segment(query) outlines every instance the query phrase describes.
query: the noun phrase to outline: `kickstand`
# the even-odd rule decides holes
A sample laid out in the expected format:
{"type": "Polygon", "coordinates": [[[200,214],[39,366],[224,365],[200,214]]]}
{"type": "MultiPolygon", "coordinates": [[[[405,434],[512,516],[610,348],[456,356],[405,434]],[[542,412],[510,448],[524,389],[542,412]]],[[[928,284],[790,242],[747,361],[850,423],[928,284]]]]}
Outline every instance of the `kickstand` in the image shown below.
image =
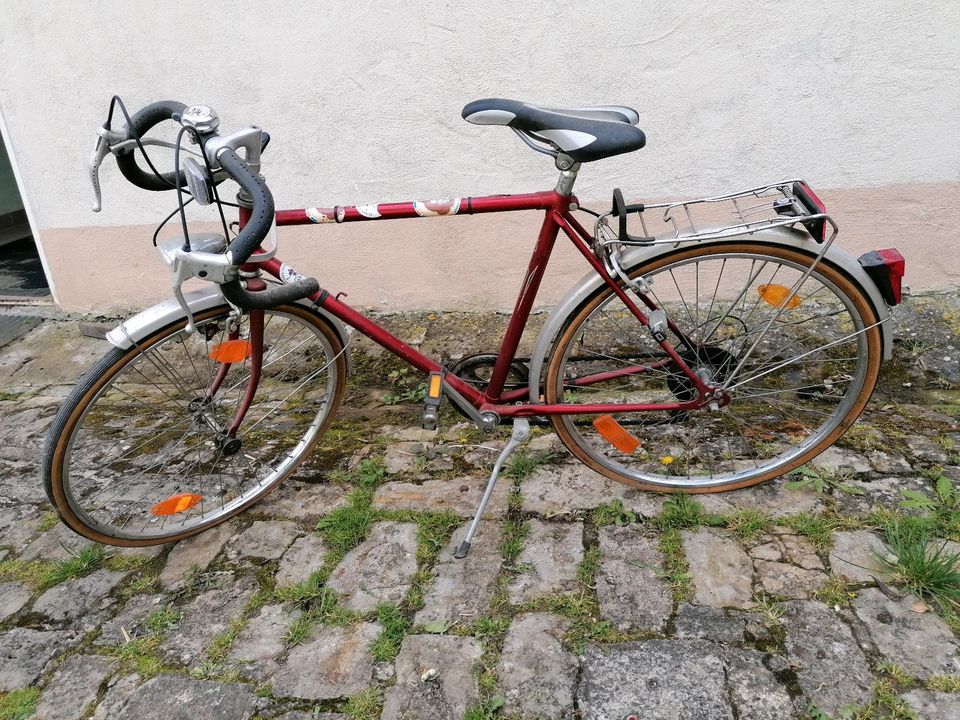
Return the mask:
{"type": "Polygon", "coordinates": [[[511,438],[498,457],[472,522],[464,539],[454,554],[454,558],[461,559],[467,557],[472,541],[506,459],[514,452],[519,445],[527,441],[530,436],[530,429],[528,420],[524,418],[515,418],[511,438]]]}

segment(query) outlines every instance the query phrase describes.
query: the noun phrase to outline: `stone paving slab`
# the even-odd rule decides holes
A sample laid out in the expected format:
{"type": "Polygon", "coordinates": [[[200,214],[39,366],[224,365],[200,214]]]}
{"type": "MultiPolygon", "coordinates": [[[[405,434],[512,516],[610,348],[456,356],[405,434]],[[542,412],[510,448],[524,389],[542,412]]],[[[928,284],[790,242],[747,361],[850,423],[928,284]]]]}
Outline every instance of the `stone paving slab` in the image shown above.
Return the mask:
{"type": "Polygon", "coordinates": [[[529,477],[525,478],[521,486],[522,510],[548,518],[565,513],[575,513],[592,509],[619,499],[627,509],[647,518],[658,515],[666,498],[654,494],[643,492],[611,480],[580,463],[565,463],[556,465],[544,465],[537,467],[529,477]]]}
{"type": "Polygon", "coordinates": [[[59,667],[44,691],[37,707],[35,716],[36,720],[73,720],[82,716],[84,711],[97,697],[101,685],[112,671],[112,664],[109,659],[92,655],[75,655],[70,657],[59,667]]]}
{"type": "Polygon", "coordinates": [[[31,685],[40,675],[51,660],[77,640],[77,635],[68,631],[44,631],[28,628],[18,627],[0,635],[0,692],[13,690],[31,685]]]}
{"type": "Polygon", "coordinates": [[[960,658],[957,654],[960,647],[947,625],[932,611],[918,613],[913,609],[917,604],[916,598],[907,596],[899,600],[892,600],[875,588],[867,588],[858,592],[852,604],[856,614],[866,626],[871,638],[888,662],[899,664],[910,674],[923,679],[935,674],[950,673],[960,674],[960,658]]]}
{"type": "Polygon", "coordinates": [[[504,711],[531,717],[570,717],[574,707],[574,695],[579,665],[577,658],[563,647],[563,640],[571,624],[568,620],[546,613],[532,613],[515,617],[506,635],[497,672],[506,702],[504,711]]]}
{"type": "Polygon", "coordinates": [[[161,675],[148,681],[133,691],[113,717],[117,720],[228,720],[246,720],[252,717],[256,699],[251,688],[240,683],[223,683],[195,679],[180,675],[161,675]]]}
{"type": "Polygon", "coordinates": [[[244,673],[257,679],[263,679],[277,670],[279,666],[277,659],[287,649],[284,639],[289,626],[302,613],[289,610],[279,605],[266,605],[255,614],[236,638],[230,649],[229,659],[241,666],[244,673]]]}
{"type": "MultiPolygon", "coordinates": [[[[438,512],[451,512],[463,518],[473,518],[486,486],[487,478],[478,476],[457,478],[450,480],[428,480],[419,484],[410,482],[388,482],[377,488],[373,502],[376,507],[391,510],[408,510],[438,512]]],[[[484,519],[493,519],[501,517],[506,513],[510,488],[509,479],[503,479],[498,481],[484,514],[484,519]]]]}
{"type": "Polygon", "coordinates": [[[799,684],[811,702],[831,716],[847,706],[863,704],[870,699],[873,680],[866,658],[854,639],[850,629],[834,611],[819,603],[810,601],[792,601],[787,603],[783,618],[786,628],[786,647],[799,684]]]}
{"type": "Polygon", "coordinates": [[[160,584],[167,590],[173,590],[182,586],[194,571],[203,571],[219,553],[227,541],[232,537],[234,530],[229,524],[221,524],[200,534],[181,541],[173,547],[167,557],[167,561],[159,577],[160,584]]]}
{"type": "Polygon", "coordinates": [[[277,587],[297,585],[307,580],[311,574],[322,567],[325,559],[329,552],[327,545],[321,537],[311,534],[299,538],[293,542],[283,555],[280,561],[275,579],[277,587]]]}
{"type": "Polygon", "coordinates": [[[348,503],[349,487],[331,484],[299,481],[295,476],[284,481],[281,486],[270,493],[267,497],[252,508],[252,512],[259,514],[282,517],[302,521],[313,521],[348,503]]]}
{"type": "Polygon", "coordinates": [[[333,626],[321,628],[312,640],[291,650],[284,665],[270,680],[275,695],[281,697],[294,697],[311,700],[334,699],[354,695],[365,689],[371,681],[373,661],[366,649],[381,632],[379,623],[359,623],[347,627],[333,626]]]}
{"type": "Polygon", "coordinates": [[[600,647],[588,646],[583,659],[583,674],[578,694],[583,720],[606,720],[631,716],[648,720],[732,720],[737,717],[755,720],[781,720],[792,715],[793,707],[788,694],[763,663],[763,655],[754,651],[740,650],[726,651],[712,643],[694,640],[651,640],[600,647]]]}
{"type": "Polygon", "coordinates": [[[342,602],[347,608],[362,612],[373,610],[382,602],[400,602],[409,589],[416,570],[416,547],[417,525],[413,523],[381,522],[374,525],[365,541],[349,552],[331,574],[326,586],[341,595],[342,602]]]}
{"type": "Polygon", "coordinates": [[[33,603],[32,611],[48,616],[53,622],[60,623],[77,620],[81,620],[88,625],[94,620],[90,617],[83,617],[91,613],[105,609],[114,602],[106,597],[129,573],[101,569],[81,578],[62,583],[48,590],[33,603]]]}
{"type": "Polygon", "coordinates": [[[663,578],[663,557],[655,537],[644,536],[644,527],[637,525],[627,525],[622,527],[610,526],[600,528],[598,534],[601,562],[595,583],[602,615],[613,622],[620,630],[637,629],[661,633],[664,629],[673,611],[673,596],[669,585],[663,578]]]}
{"type": "Polygon", "coordinates": [[[0,584],[0,622],[3,622],[23,608],[33,595],[32,591],[21,583],[13,582],[0,584]]]}
{"type": "Polygon", "coordinates": [[[739,543],[715,530],[702,529],[695,531],[683,531],[684,549],[693,579],[695,604],[717,607],[751,608],[755,604],[752,599],[752,578],[753,568],[749,558],[739,543]]]}
{"type": "Polygon", "coordinates": [[[823,497],[809,489],[789,490],[785,488],[783,479],[776,479],[769,482],[738,490],[700,495],[696,498],[708,512],[720,514],[744,508],[760,510],[775,518],[802,512],[819,512],[823,506],[823,497]]]}
{"type": "Polygon", "coordinates": [[[456,529],[446,547],[442,551],[434,570],[435,576],[424,598],[424,607],[414,616],[414,622],[423,625],[433,622],[442,621],[451,624],[456,623],[471,624],[487,611],[496,588],[496,579],[502,563],[499,547],[499,523],[483,521],[479,526],[468,555],[464,560],[455,558],[454,553],[464,538],[469,527],[469,522],[456,529]]]}
{"type": "Polygon", "coordinates": [[[583,522],[559,523],[549,523],[538,520],[529,520],[529,536],[516,562],[521,571],[508,586],[510,602],[520,604],[551,593],[568,591],[575,588],[577,574],[577,567],[583,558],[583,522]]]}
{"type": "Polygon", "coordinates": [[[479,641],[469,637],[426,635],[409,635],[404,640],[396,660],[396,684],[386,693],[382,720],[461,720],[468,706],[479,698],[479,692],[473,666],[483,654],[479,641]]]}
{"type": "Polygon", "coordinates": [[[100,635],[92,642],[99,646],[113,646],[120,645],[149,633],[149,629],[145,627],[145,622],[151,613],[164,607],[163,603],[166,596],[159,594],[149,594],[147,595],[137,595],[129,599],[123,609],[114,617],[104,622],[100,629],[100,635]]]}
{"type": "Polygon", "coordinates": [[[869,582],[880,573],[880,558],[888,552],[882,540],[874,533],[863,530],[838,532],[833,535],[834,543],[829,555],[830,566],[833,572],[843,575],[853,582],[869,582]]]}
{"type": "Polygon", "coordinates": [[[255,521],[247,529],[240,533],[232,536],[226,546],[227,556],[233,559],[240,556],[270,560],[279,559],[300,534],[298,525],[291,521],[255,521]]]}
{"type": "Polygon", "coordinates": [[[956,720],[960,715],[960,694],[954,694],[916,689],[909,692],[904,695],[905,702],[917,715],[918,720],[956,720]]]}
{"type": "Polygon", "coordinates": [[[159,647],[160,652],[168,661],[189,666],[199,661],[205,648],[220,634],[228,629],[232,620],[240,615],[247,602],[253,595],[257,588],[255,581],[248,577],[237,579],[225,578],[221,587],[203,592],[188,603],[183,609],[182,618],[177,626],[168,632],[166,639],[159,647]]]}

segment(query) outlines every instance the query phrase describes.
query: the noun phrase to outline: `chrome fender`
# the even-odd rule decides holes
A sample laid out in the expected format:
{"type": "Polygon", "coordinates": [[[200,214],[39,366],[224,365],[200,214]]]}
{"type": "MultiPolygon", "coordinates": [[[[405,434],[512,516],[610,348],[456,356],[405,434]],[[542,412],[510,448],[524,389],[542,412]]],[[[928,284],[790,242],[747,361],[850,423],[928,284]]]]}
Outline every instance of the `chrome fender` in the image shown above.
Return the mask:
{"type": "MultiPolygon", "coordinates": [[[[106,335],[106,339],[117,348],[124,350],[164,327],[185,317],[185,313],[176,299],[171,298],[148,308],[123,321],[106,335]]],[[[184,297],[193,314],[227,303],[217,285],[209,285],[199,289],[185,293],[184,297]]],[[[310,300],[302,300],[297,303],[309,308],[327,321],[337,334],[344,347],[348,374],[352,368],[349,339],[349,333],[341,321],[326,311],[313,305],[310,300]]]]}
{"type": "MultiPolygon", "coordinates": [[[[554,341],[568,315],[603,284],[602,278],[595,272],[589,272],[553,308],[538,337],[533,349],[529,366],[529,390],[531,399],[540,398],[543,366],[554,341]]],[[[888,321],[890,312],[875,284],[864,271],[855,258],[833,243],[827,250],[824,259],[841,269],[863,288],[879,318],[884,360],[891,357],[893,345],[892,327],[888,321]]],[[[782,246],[800,250],[815,256],[822,248],[804,232],[786,227],[778,227],[747,234],[700,242],[705,245],[738,241],[782,246]]],[[[677,249],[673,243],[646,247],[637,247],[625,253],[622,259],[623,268],[630,271],[639,265],[677,249]]]]}

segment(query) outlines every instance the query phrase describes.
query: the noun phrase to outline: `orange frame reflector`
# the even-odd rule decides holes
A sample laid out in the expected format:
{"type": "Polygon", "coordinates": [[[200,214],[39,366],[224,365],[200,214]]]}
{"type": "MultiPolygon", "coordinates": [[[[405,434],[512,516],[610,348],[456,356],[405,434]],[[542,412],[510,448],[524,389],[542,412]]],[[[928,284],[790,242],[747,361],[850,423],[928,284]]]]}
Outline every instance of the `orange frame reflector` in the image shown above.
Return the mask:
{"type": "Polygon", "coordinates": [[[430,377],[430,383],[428,393],[428,397],[435,399],[441,397],[442,377],[440,374],[432,374],[430,377]]]}
{"type": "Polygon", "coordinates": [[[223,363],[232,363],[241,362],[251,355],[251,346],[249,340],[239,339],[230,340],[214,345],[209,354],[210,359],[223,363]]]}
{"type": "Polygon", "coordinates": [[[626,454],[631,454],[637,450],[640,446],[640,441],[619,424],[611,415],[601,415],[594,420],[593,424],[598,433],[614,447],[622,452],[626,454]]]}
{"type": "MultiPolygon", "coordinates": [[[[766,284],[758,286],[758,293],[765,302],[774,307],[779,308],[783,306],[785,301],[790,294],[790,289],[782,285],[772,284],[766,284]]],[[[793,309],[797,307],[801,304],[801,299],[795,295],[784,305],[788,309],[793,309]]]]}
{"type": "Polygon", "coordinates": [[[151,510],[151,513],[156,516],[167,516],[181,513],[189,510],[198,504],[202,499],[202,495],[187,493],[180,493],[172,496],[154,505],[151,510]]]}

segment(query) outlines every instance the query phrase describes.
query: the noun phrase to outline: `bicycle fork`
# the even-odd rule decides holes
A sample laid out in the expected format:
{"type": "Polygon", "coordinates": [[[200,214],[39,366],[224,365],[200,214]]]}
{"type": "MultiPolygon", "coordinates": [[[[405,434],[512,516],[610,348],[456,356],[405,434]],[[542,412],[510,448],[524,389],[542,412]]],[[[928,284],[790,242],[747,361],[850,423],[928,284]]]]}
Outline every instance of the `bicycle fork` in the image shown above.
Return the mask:
{"type": "Polygon", "coordinates": [[[530,436],[530,430],[529,421],[524,418],[514,418],[512,433],[510,440],[501,452],[495,464],[474,517],[464,539],[453,555],[458,559],[465,559],[469,551],[472,540],[478,528],[480,521],[491,496],[504,464],[508,457],[522,444],[528,441],[530,436]]]}

